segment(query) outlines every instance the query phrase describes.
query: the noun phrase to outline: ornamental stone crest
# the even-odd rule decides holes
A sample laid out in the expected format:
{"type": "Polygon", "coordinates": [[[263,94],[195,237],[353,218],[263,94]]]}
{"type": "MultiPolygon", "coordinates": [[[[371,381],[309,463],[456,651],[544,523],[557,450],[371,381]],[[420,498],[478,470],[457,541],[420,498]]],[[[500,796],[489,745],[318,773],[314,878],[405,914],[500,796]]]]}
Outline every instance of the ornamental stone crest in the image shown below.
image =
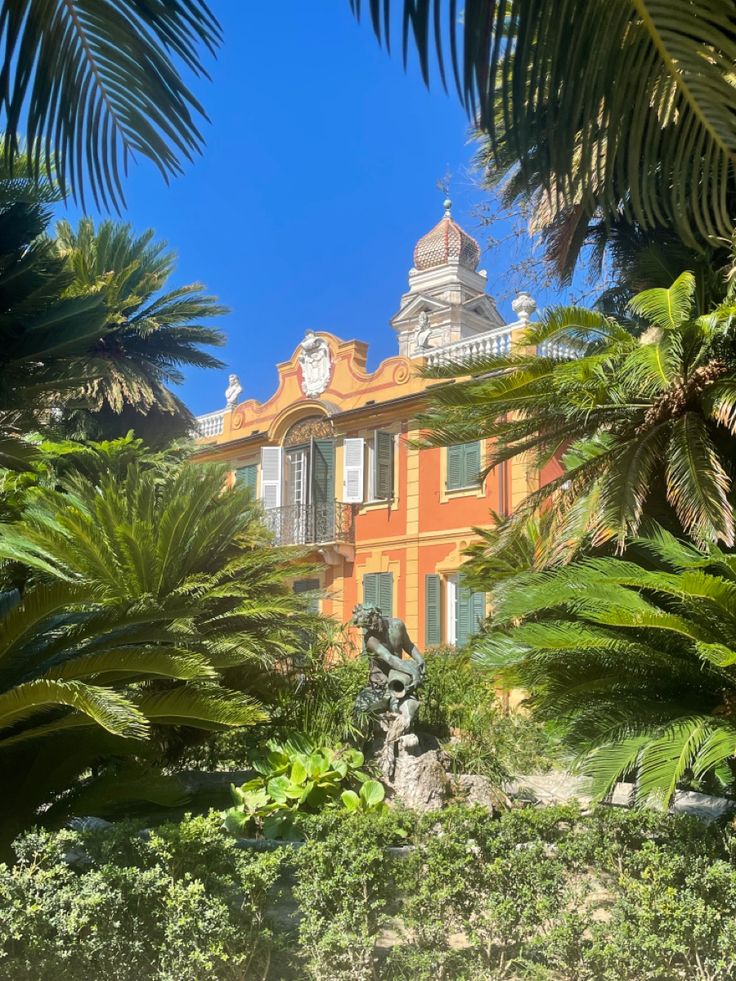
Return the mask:
{"type": "Polygon", "coordinates": [[[308,330],[300,346],[299,363],[302,370],[301,388],[307,397],[316,397],[323,393],[328,385],[332,368],[330,350],[325,340],[317,336],[314,331],[308,330]]]}

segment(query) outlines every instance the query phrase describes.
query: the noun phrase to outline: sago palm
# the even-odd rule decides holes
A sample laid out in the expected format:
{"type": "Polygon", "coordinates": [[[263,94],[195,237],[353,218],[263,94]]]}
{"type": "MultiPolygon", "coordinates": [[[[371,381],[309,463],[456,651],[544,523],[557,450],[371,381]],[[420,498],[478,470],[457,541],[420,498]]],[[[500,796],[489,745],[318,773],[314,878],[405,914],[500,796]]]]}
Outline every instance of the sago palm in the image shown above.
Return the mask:
{"type": "Polygon", "coordinates": [[[66,220],[57,225],[56,247],[72,278],[64,293],[68,298],[102,298],[107,308],[106,332],[84,357],[84,369],[90,376],[65,415],[63,429],[72,435],[106,439],[124,435],[131,428],[160,440],[162,432],[169,439],[186,434],[195,424],[190,412],[169,386],[182,383],[184,367],[222,367],[222,363],[203,348],[224,344],[223,333],[202,322],[227,312],[199,283],[168,289],[176,257],[163,242],[155,242],[152,229],[135,236],[130,225],[104,221],[96,231],[92,220],[83,218],[75,231],[66,220]]]}
{"type": "Polygon", "coordinates": [[[126,793],[143,800],[162,791],[156,781],[130,786],[131,764],[159,757],[168,730],[199,728],[209,730],[253,724],[266,716],[249,691],[263,689],[263,679],[283,657],[298,650],[314,620],[287,586],[294,571],[289,557],[272,548],[247,490],[223,490],[225,475],[221,468],[180,464],[174,473],[132,463],[125,477],[104,474],[96,481],[70,477],[57,489],[38,488],[31,493],[23,521],[5,527],[0,538],[0,556],[29,570],[22,596],[0,622],[0,775],[14,789],[13,806],[6,809],[6,832],[32,817],[38,807],[67,811],[94,792],[95,780],[111,772],[105,761],[128,759],[126,793]],[[96,775],[80,783],[80,777],[94,764],[96,775]]]}
{"type": "MultiPolygon", "coordinates": [[[[551,508],[514,519],[492,513],[493,526],[473,528],[477,540],[464,551],[463,580],[469,588],[491,593],[497,585],[523,572],[538,571],[562,564],[574,556],[579,542],[585,537],[585,527],[577,535],[569,533],[569,521],[567,516],[561,521],[551,508]]],[[[584,526],[586,517],[583,513],[584,526]]]]}
{"type": "Polygon", "coordinates": [[[387,43],[392,10],[402,11],[404,60],[412,40],[416,45],[424,78],[428,81],[433,48],[444,80],[444,60],[449,61],[461,99],[488,135],[487,153],[498,173],[511,174],[520,194],[540,189],[550,221],[562,221],[569,237],[596,212],[614,220],[622,211],[645,227],[674,226],[690,244],[730,240],[733,228],[734,164],[736,149],[736,9],[728,0],[608,0],[467,0],[462,6],[454,0],[350,0],[353,11],[369,8],[375,33],[387,43]]]}
{"type": "Polygon", "coordinates": [[[38,176],[46,170],[46,161],[56,162],[56,171],[48,174],[83,200],[85,188],[91,191],[96,204],[118,206],[123,202],[122,180],[131,159],[140,156],[150,159],[166,179],[182,170],[182,160],[189,160],[202,145],[198,122],[205,112],[181,76],[181,66],[196,76],[206,75],[199,51],[203,47],[213,52],[220,39],[220,28],[204,0],[181,0],[152,3],[147,0],[2,0],[0,7],[0,99],[3,109],[0,119],[6,153],[18,169],[25,167],[19,135],[28,137],[30,171],[38,176]]]}
{"type": "Polygon", "coordinates": [[[432,443],[442,445],[486,437],[493,441],[488,467],[523,453],[540,463],[563,456],[565,472],[528,497],[521,514],[549,504],[570,518],[570,534],[588,533],[595,544],[614,538],[620,543],[638,529],[645,508],[671,509],[684,530],[696,540],[733,543],[732,471],[736,429],[736,349],[733,328],[734,307],[728,301],[708,315],[693,318],[694,277],[686,272],[668,289],[654,289],[638,294],[629,307],[645,330],[581,307],[553,309],[523,333],[508,355],[443,366],[428,372],[432,377],[472,376],[469,382],[432,388],[431,407],[422,420],[432,443]]]}
{"type": "Polygon", "coordinates": [[[504,675],[508,684],[521,685],[530,693],[528,703],[537,716],[563,726],[569,746],[579,754],[578,767],[593,778],[596,795],[605,796],[617,780],[635,776],[639,800],[655,797],[666,802],[683,783],[709,785],[736,792],[736,556],[713,545],[702,552],[659,529],[637,544],[639,560],[615,558],[587,559],[553,571],[521,574],[496,586],[492,629],[477,644],[476,659],[504,675]]]}

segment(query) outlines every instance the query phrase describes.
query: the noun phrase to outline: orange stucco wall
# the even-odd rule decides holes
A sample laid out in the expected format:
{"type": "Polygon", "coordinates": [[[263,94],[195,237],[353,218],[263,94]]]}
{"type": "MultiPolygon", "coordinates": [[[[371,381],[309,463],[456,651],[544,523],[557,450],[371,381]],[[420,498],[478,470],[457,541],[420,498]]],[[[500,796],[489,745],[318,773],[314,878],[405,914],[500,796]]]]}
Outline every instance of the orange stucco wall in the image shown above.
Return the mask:
{"type": "Polygon", "coordinates": [[[317,400],[303,396],[297,350],[290,360],[278,365],[278,383],[274,395],[263,404],[250,400],[225,413],[220,435],[200,441],[199,458],[226,462],[232,467],[258,461],[262,446],[281,445],[290,427],[305,419],[320,418],[332,429],[336,447],[335,499],[343,500],[342,440],[381,428],[396,433],[394,499],[388,502],[355,504],[354,544],[336,549],[317,549],[314,556],[322,559],[323,612],[346,623],[355,604],[363,599],[363,574],[370,572],[392,572],[394,592],[393,611],[404,619],[417,644],[424,646],[424,584],[426,574],[449,575],[461,566],[463,549],[474,539],[473,527],[490,525],[492,510],[501,512],[540,480],[519,460],[505,465],[506,502],[499,500],[499,474],[492,471],[482,486],[456,491],[446,491],[446,449],[418,449],[414,442],[420,434],[413,420],[424,405],[423,395],[434,382],[418,377],[417,362],[401,357],[387,359],[372,374],[366,371],[366,345],[357,341],[346,342],[328,333],[318,334],[330,348],[332,368],[327,387],[317,400]]]}

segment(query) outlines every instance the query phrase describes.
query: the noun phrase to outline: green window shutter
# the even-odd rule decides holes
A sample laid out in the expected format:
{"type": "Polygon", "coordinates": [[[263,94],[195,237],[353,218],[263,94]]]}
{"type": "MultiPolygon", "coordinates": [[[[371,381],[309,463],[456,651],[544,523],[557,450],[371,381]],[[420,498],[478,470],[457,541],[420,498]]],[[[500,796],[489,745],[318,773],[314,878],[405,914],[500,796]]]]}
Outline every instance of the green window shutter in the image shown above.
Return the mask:
{"type": "Polygon", "coordinates": [[[364,575],[363,582],[363,602],[380,608],[384,617],[393,617],[393,573],[374,573],[364,575]]]}
{"type": "Polygon", "coordinates": [[[393,616],[393,575],[390,573],[379,574],[378,593],[378,604],[384,616],[389,618],[393,616]]]}
{"type": "Polygon", "coordinates": [[[447,448],[447,489],[450,490],[456,489],[464,486],[463,477],[464,462],[462,445],[452,445],[447,448]]]}
{"type": "Polygon", "coordinates": [[[460,647],[465,645],[471,637],[477,634],[485,618],[485,606],[486,600],[485,593],[472,591],[463,584],[462,576],[458,575],[455,579],[456,585],[456,645],[460,647]]]}
{"type": "Polygon", "coordinates": [[[470,486],[479,484],[479,475],[481,467],[480,440],[464,444],[464,470],[465,486],[470,486]]]}
{"type": "Polygon", "coordinates": [[[257,464],[253,463],[236,469],[235,474],[236,483],[247,487],[255,496],[257,481],[257,464]]]}
{"type": "Polygon", "coordinates": [[[458,647],[462,647],[467,641],[472,632],[471,627],[471,614],[470,591],[463,585],[461,577],[455,577],[456,587],[456,633],[455,642],[458,647]]]}
{"type": "Polygon", "coordinates": [[[378,589],[377,574],[366,574],[363,578],[363,603],[367,605],[378,606],[378,589]]]}
{"type": "Polygon", "coordinates": [[[441,641],[440,596],[440,577],[435,574],[425,575],[425,637],[424,642],[426,647],[439,645],[441,641]]]}
{"type": "Polygon", "coordinates": [[[485,619],[485,610],[486,600],[485,593],[481,592],[473,592],[470,599],[471,619],[471,635],[478,633],[485,619]]]}
{"type": "Polygon", "coordinates": [[[447,490],[453,490],[478,485],[481,463],[480,440],[466,443],[453,445],[447,448],[447,490]]]}
{"type": "Polygon", "coordinates": [[[394,476],[393,472],[394,454],[394,436],[389,432],[376,431],[374,446],[374,498],[378,500],[391,500],[393,495],[394,476]]]}
{"type": "Polygon", "coordinates": [[[312,444],[312,504],[319,505],[334,501],[335,497],[335,450],[334,439],[313,439],[312,444]]]}

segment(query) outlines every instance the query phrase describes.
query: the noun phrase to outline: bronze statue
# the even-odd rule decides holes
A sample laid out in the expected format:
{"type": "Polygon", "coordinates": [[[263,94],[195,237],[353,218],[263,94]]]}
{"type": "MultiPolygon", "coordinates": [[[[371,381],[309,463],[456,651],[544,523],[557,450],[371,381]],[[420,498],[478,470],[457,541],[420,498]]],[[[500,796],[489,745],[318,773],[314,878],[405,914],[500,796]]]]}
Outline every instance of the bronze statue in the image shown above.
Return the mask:
{"type": "Polygon", "coordinates": [[[363,630],[363,652],[371,661],[368,686],[361,691],[356,700],[355,713],[377,717],[389,712],[395,715],[400,729],[405,732],[410,728],[419,706],[417,692],[424,680],[425,662],[420,652],[409,637],[404,622],[397,618],[385,618],[378,607],[359,603],[354,609],[351,623],[363,630]],[[402,657],[403,653],[410,655],[410,661],[402,657]]]}

